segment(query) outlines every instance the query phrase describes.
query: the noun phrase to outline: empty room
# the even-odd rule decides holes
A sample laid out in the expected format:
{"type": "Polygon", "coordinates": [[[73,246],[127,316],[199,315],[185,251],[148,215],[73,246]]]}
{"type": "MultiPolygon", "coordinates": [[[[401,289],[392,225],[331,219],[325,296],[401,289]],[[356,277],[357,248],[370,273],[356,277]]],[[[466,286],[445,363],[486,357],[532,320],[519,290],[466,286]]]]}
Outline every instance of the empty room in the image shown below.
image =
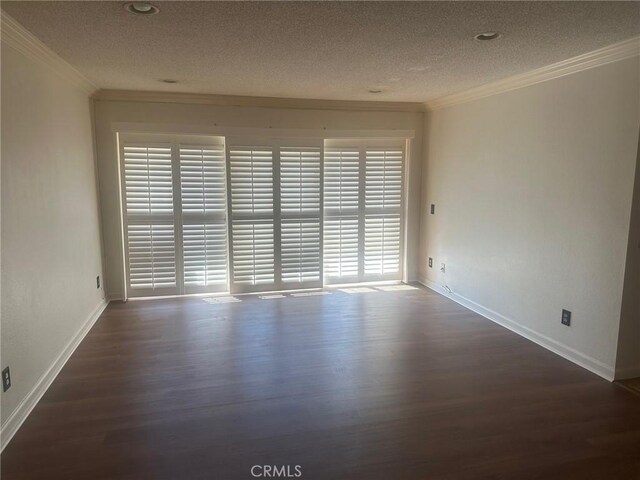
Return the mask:
{"type": "Polygon", "coordinates": [[[317,480],[640,480],[640,2],[326,1],[1,1],[1,94],[0,369],[2,373],[0,477],[4,480],[226,480],[286,478],[317,480]]]}

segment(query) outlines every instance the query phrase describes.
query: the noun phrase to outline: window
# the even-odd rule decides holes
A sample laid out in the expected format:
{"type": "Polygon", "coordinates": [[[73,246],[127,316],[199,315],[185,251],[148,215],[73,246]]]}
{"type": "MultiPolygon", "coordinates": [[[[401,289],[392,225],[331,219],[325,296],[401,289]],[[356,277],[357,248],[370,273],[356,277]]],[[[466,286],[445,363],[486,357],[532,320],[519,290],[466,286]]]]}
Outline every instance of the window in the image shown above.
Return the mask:
{"type": "Polygon", "coordinates": [[[402,203],[402,185],[403,149],[390,147],[384,148],[368,147],[365,151],[365,206],[364,235],[364,274],[368,277],[378,279],[399,279],[400,269],[400,250],[402,203]]]}
{"type": "Polygon", "coordinates": [[[233,270],[232,291],[255,291],[273,288],[275,277],[275,256],[273,182],[273,152],[271,146],[238,146],[234,145],[229,147],[229,189],[230,193],[232,244],[232,266],[233,270]]]}
{"type": "Polygon", "coordinates": [[[348,283],[358,281],[359,275],[359,258],[360,174],[360,153],[358,147],[333,148],[325,146],[324,179],[324,262],[325,276],[329,282],[335,280],[341,283],[348,283]]]}
{"type": "Polygon", "coordinates": [[[125,206],[127,225],[127,249],[129,290],[145,295],[175,293],[177,284],[176,270],[173,191],[171,147],[169,144],[155,143],[125,143],[123,149],[125,206]]]}
{"type": "Polygon", "coordinates": [[[121,149],[125,235],[125,252],[128,296],[143,296],[206,292],[227,290],[227,235],[225,170],[224,147],[220,139],[209,137],[190,137],[176,138],[165,136],[122,135],[121,149]]]}
{"type": "Polygon", "coordinates": [[[206,291],[227,290],[227,240],[225,154],[223,145],[197,145],[179,144],[181,202],[182,218],[184,287],[185,293],[194,293],[206,291]]]}
{"type": "Polygon", "coordinates": [[[321,244],[321,146],[318,141],[302,141],[260,143],[239,139],[230,139],[228,149],[231,216],[233,281],[230,290],[237,292],[273,290],[284,288],[302,288],[322,285],[321,244]]]}
{"type": "Polygon", "coordinates": [[[402,267],[404,140],[380,140],[262,139],[130,134],[120,134],[123,205],[124,243],[128,296],[141,296],[228,291],[233,293],[316,287],[329,284],[402,279],[402,267]]]}
{"type": "Polygon", "coordinates": [[[324,180],[324,266],[326,283],[348,283],[366,281],[401,280],[402,194],[404,152],[402,143],[395,141],[328,141],[325,147],[324,180]]]}
{"type": "Polygon", "coordinates": [[[281,245],[281,261],[282,283],[285,288],[321,286],[322,271],[321,266],[321,171],[321,149],[318,145],[307,147],[279,147],[280,165],[281,245]]]}

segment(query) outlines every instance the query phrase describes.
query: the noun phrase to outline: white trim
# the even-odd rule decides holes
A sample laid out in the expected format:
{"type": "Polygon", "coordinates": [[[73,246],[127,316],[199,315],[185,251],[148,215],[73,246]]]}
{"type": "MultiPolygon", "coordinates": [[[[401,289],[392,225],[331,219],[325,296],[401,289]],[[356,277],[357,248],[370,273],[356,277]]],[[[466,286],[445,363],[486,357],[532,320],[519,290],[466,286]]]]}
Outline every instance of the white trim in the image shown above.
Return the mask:
{"type": "Polygon", "coordinates": [[[411,147],[413,142],[412,139],[406,139],[404,143],[404,160],[402,176],[402,235],[402,246],[401,263],[400,267],[402,272],[402,282],[409,283],[408,274],[408,261],[407,263],[409,234],[408,230],[409,224],[409,197],[410,171],[415,168],[415,162],[411,161],[412,156],[411,147]]]}
{"type": "Polygon", "coordinates": [[[621,368],[616,368],[615,373],[615,380],[622,380],[627,379],[636,378],[640,377],[640,365],[636,366],[621,368]]]}
{"type": "Polygon", "coordinates": [[[303,139],[307,140],[314,139],[350,139],[359,140],[373,138],[378,139],[415,139],[415,130],[399,129],[371,129],[353,130],[321,129],[272,128],[266,124],[263,128],[255,127],[238,127],[220,126],[216,124],[208,125],[171,124],[165,123],[112,122],[111,127],[112,132],[124,134],[178,135],[182,136],[195,135],[250,138],[263,140],[270,139],[303,139]]]}
{"type": "Polygon", "coordinates": [[[471,300],[461,295],[449,291],[443,287],[421,276],[419,282],[423,285],[486,318],[549,350],[574,363],[600,376],[609,381],[613,381],[615,369],[611,366],[607,365],[602,362],[551,338],[527,327],[471,300]]]}
{"type": "Polygon", "coordinates": [[[3,11],[0,11],[1,27],[1,36],[2,42],[20,52],[42,63],[78,87],[88,95],[92,95],[98,88],[81,73],[42,42],[15,20],[3,11]]]}
{"type": "Polygon", "coordinates": [[[617,61],[640,55],[640,36],[629,39],[606,47],[521,74],[513,76],[463,91],[424,102],[428,110],[434,110],[459,104],[510,91],[568,75],[617,61]]]}
{"type": "Polygon", "coordinates": [[[91,313],[54,361],[40,378],[35,385],[2,425],[0,436],[0,452],[4,449],[50,386],[64,366],[75,350],[85,337],[107,306],[108,302],[103,299],[91,313]]]}
{"type": "Polygon", "coordinates": [[[275,108],[294,109],[327,110],[360,111],[405,112],[425,112],[425,105],[419,102],[393,102],[309,99],[274,97],[237,96],[229,95],[150,91],[112,90],[105,89],[94,92],[94,99],[101,101],[114,101],[139,102],[195,104],[225,106],[275,108]]]}
{"type": "Polygon", "coordinates": [[[125,302],[129,299],[127,299],[121,294],[123,293],[113,293],[111,294],[106,294],[106,301],[109,302],[119,301],[120,302],[125,302]]]}

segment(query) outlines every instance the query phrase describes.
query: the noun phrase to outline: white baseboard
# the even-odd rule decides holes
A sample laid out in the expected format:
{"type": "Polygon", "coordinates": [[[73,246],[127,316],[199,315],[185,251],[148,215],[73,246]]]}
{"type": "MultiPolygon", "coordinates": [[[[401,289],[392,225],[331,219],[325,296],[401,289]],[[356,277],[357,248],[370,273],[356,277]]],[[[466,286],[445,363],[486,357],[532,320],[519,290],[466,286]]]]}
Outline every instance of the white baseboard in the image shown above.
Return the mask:
{"type": "Polygon", "coordinates": [[[614,367],[607,365],[602,362],[572,348],[547,336],[520,324],[515,321],[458,294],[449,291],[443,287],[421,276],[420,283],[427,287],[490,320],[520,335],[578,365],[600,376],[609,381],[613,381],[616,373],[614,367]]]}
{"type": "Polygon", "coordinates": [[[636,378],[640,377],[640,366],[632,366],[634,367],[617,368],[615,372],[615,379],[620,380],[636,378]]]}
{"type": "Polygon", "coordinates": [[[109,303],[105,300],[101,300],[76,333],[32,389],[2,425],[0,435],[0,452],[3,450],[50,386],[75,350],[93,326],[109,303]]]}

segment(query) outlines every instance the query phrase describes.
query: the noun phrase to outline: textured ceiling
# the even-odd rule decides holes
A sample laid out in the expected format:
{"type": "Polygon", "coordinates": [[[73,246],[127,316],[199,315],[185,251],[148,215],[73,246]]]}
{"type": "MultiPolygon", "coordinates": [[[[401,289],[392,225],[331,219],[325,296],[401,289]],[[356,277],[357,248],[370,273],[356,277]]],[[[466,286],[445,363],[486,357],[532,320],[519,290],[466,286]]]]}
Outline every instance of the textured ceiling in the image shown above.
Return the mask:
{"type": "Polygon", "coordinates": [[[148,17],[127,13],[120,2],[12,2],[2,1],[2,8],[101,88],[347,100],[425,101],[563,60],[640,34],[640,2],[237,2],[152,2],[161,8],[159,14],[148,17]],[[502,38],[489,42],[475,41],[473,35],[490,29],[503,33],[502,38]],[[162,84],[158,79],[177,79],[178,85],[162,84]],[[383,93],[371,94],[369,89],[382,89],[383,93]]]}

